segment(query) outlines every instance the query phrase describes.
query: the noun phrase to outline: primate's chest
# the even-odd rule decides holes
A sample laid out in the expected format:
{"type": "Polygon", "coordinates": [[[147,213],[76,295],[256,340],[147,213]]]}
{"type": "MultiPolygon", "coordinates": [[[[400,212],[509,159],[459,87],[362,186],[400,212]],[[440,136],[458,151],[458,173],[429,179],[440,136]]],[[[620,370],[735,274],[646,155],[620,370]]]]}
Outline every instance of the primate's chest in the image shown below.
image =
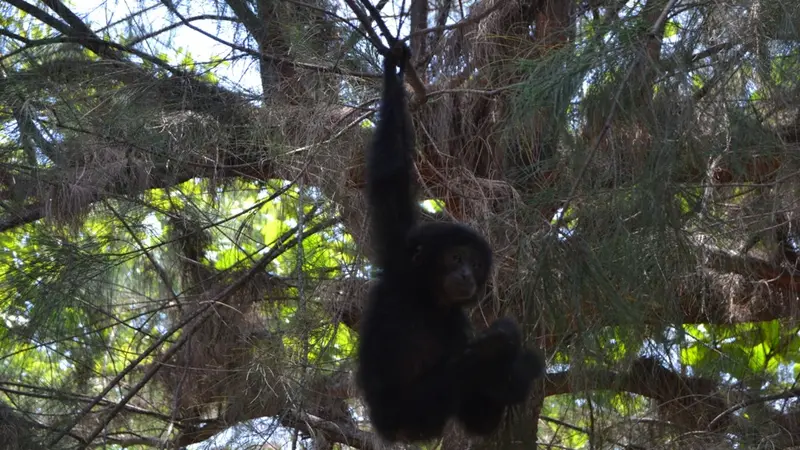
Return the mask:
{"type": "Polygon", "coordinates": [[[413,330],[412,334],[414,337],[412,346],[421,352],[432,356],[435,355],[440,357],[446,354],[450,354],[463,348],[466,346],[468,338],[462,318],[454,314],[448,315],[439,315],[432,314],[428,315],[421,315],[412,325],[413,330]]]}

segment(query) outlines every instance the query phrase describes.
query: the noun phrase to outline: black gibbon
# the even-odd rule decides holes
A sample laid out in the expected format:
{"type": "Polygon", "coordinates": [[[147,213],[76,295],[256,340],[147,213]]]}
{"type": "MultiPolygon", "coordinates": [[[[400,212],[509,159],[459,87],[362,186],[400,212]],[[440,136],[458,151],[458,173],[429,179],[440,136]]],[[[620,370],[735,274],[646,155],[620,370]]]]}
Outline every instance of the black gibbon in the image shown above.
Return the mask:
{"type": "Polygon", "coordinates": [[[544,360],[538,352],[523,348],[520,327],[511,319],[502,317],[476,338],[464,308],[476,303],[483,293],[492,262],[492,251],[484,238],[466,226],[446,222],[419,223],[413,178],[414,139],[402,81],[405,63],[409,55],[407,47],[397,43],[384,58],[384,87],[377,127],[367,158],[367,194],[371,223],[371,237],[380,274],[371,290],[360,328],[357,378],[372,424],[380,436],[389,441],[413,442],[440,437],[448,420],[454,417],[469,434],[488,435],[498,427],[506,407],[524,401],[533,380],[544,373],[544,360]]]}

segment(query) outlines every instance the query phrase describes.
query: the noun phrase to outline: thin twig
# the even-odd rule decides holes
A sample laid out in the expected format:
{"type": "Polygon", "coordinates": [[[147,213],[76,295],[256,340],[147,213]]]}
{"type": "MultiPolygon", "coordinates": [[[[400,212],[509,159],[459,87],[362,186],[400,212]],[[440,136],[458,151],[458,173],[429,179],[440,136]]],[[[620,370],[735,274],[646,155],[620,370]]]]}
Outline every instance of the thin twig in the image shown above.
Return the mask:
{"type": "MultiPolygon", "coordinates": [[[[388,47],[383,44],[380,39],[371,27],[370,23],[370,18],[355,4],[354,0],[344,0],[351,8],[362,23],[366,30],[371,36],[370,40],[380,54],[385,55],[399,42],[408,50],[404,40],[399,40],[391,34],[388,28],[380,15],[379,11],[367,0],[361,0],[372,16],[372,19],[381,30],[390,46],[388,47]]],[[[405,63],[405,77],[415,93],[414,103],[418,105],[425,103],[427,100],[426,88],[424,84],[421,80],[409,58],[405,63]]]]}
{"type": "Polygon", "coordinates": [[[487,17],[498,9],[505,3],[501,1],[499,1],[489,8],[473,17],[468,17],[458,22],[448,25],[440,25],[415,31],[411,33],[407,37],[402,39],[404,41],[419,35],[437,32],[447,31],[464,27],[469,25],[473,25],[487,17]]]}
{"type": "Polygon", "coordinates": [[[369,36],[369,39],[382,55],[385,55],[389,50],[381,41],[380,37],[375,32],[372,28],[370,19],[358,5],[352,0],[344,0],[345,2],[351,9],[362,24],[366,32],[369,36]]]}
{"type": "Polygon", "coordinates": [[[263,53],[222,39],[188,22],[184,16],[166,0],[162,0],[162,3],[187,27],[217,42],[239,51],[249,56],[270,61],[277,63],[282,63],[299,68],[317,71],[327,73],[332,73],[363,78],[376,78],[380,76],[379,74],[373,74],[369,73],[352,71],[335,67],[324,66],[308,63],[300,62],[274,55],[263,53]]]}
{"type": "Polygon", "coordinates": [[[361,2],[369,12],[376,24],[383,34],[390,46],[391,47],[397,39],[391,32],[388,28],[381,16],[377,8],[371,4],[370,0],[361,0],[361,2]]]}

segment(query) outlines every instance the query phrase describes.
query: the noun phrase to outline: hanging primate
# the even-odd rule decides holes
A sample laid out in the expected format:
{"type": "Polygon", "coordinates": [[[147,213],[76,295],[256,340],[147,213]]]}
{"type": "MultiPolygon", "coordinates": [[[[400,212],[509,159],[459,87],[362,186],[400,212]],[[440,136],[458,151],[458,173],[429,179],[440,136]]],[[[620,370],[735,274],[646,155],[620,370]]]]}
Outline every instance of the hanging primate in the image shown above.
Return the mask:
{"type": "Polygon", "coordinates": [[[483,293],[492,262],[492,252],[486,240],[467,226],[446,222],[419,223],[413,178],[414,141],[402,80],[409,49],[397,43],[384,58],[384,88],[377,127],[367,158],[367,195],[372,224],[371,235],[380,274],[370,293],[361,326],[357,378],[374,428],[385,440],[411,442],[440,437],[448,420],[453,417],[471,434],[488,435],[498,427],[506,407],[524,401],[528,394],[532,380],[544,374],[544,361],[538,353],[522,347],[522,334],[516,322],[507,318],[499,319],[484,333],[475,337],[464,307],[476,303],[483,293]]]}

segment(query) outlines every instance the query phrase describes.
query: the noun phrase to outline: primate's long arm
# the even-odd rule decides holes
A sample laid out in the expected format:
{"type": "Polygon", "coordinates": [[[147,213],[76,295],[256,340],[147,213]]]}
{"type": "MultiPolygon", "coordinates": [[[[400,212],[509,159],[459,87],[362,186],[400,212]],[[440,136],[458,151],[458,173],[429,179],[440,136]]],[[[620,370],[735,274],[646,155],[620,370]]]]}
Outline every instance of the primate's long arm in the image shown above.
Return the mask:
{"type": "Polygon", "coordinates": [[[384,87],[377,128],[367,156],[367,195],[372,224],[372,244],[376,251],[378,266],[385,270],[392,270],[395,264],[407,264],[403,256],[405,238],[410,228],[416,223],[417,213],[412,176],[414,149],[413,131],[408,113],[403,82],[403,70],[407,53],[391,51],[384,58],[384,87]],[[396,68],[400,68],[400,74],[396,73],[396,68]]]}

